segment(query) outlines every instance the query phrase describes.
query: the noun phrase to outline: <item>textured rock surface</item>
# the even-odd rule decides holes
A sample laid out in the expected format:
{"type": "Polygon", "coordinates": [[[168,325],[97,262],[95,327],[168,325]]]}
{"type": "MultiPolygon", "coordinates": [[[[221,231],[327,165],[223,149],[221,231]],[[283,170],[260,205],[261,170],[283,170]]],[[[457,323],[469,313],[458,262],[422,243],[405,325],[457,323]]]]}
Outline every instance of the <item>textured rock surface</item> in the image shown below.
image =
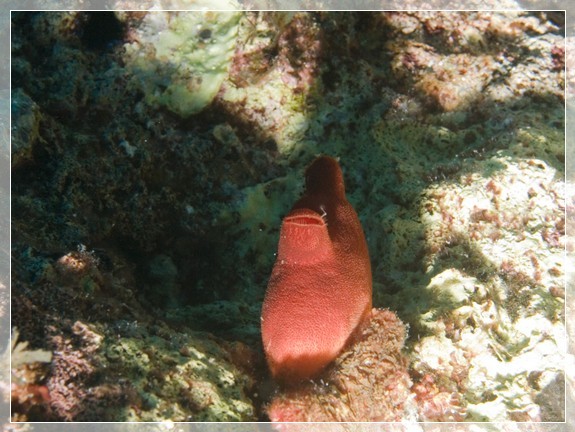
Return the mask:
{"type": "Polygon", "coordinates": [[[125,12],[118,12],[119,19],[129,25],[131,42],[124,45],[125,53],[123,57],[127,65],[132,71],[134,82],[140,85],[148,103],[165,107],[184,118],[202,110],[213,100],[227,76],[234,50],[240,13],[232,11],[228,12],[206,11],[193,12],[170,12],[158,11],[145,14],[125,12]]]}

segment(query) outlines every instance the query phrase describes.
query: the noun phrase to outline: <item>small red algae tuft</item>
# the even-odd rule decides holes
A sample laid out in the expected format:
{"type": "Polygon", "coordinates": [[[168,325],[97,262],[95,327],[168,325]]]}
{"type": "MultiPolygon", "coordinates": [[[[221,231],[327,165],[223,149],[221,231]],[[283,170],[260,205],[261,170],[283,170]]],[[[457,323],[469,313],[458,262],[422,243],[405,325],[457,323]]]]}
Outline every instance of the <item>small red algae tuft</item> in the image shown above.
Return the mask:
{"type": "Polygon", "coordinates": [[[415,394],[415,402],[417,403],[419,415],[421,421],[438,421],[442,422],[453,421],[464,421],[466,412],[465,407],[461,406],[461,402],[459,396],[456,392],[451,392],[444,389],[440,389],[432,375],[425,374],[420,381],[413,386],[412,390],[415,394]]]}

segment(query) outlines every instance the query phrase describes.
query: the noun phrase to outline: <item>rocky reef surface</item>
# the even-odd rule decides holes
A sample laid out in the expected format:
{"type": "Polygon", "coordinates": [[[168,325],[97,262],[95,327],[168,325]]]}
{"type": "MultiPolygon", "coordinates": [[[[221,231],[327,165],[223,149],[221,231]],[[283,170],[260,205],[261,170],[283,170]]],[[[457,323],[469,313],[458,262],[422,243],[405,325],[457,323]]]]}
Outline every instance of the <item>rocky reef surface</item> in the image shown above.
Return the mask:
{"type": "Polygon", "coordinates": [[[564,421],[565,376],[565,136],[564,132],[565,46],[563,14],[531,12],[153,12],[17,12],[12,15],[12,324],[19,332],[13,355],[12,420],[53,421],[290,421],[564,421]],[[374,317],[362,340],[348,350],[318,380],[290,390],[276,389],[267,376],[259,334],[261,302],[274,259],[281,219],[302,191],[302,170],[320,153],[340,158],[349,199],[360,216],[370,249],[374,286],[374,317]]]}

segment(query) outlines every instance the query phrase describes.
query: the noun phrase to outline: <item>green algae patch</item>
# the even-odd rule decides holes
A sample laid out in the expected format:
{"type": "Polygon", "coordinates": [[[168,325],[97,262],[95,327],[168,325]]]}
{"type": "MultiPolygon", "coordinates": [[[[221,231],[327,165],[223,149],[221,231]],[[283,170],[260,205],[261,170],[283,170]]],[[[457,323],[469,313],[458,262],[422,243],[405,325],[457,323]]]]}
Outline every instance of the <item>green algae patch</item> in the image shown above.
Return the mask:
{"type": "Polygon", "coordinates": [[[250,379],[224,358],[230,356],[213,340],[200,338],[192,334],[173,334],[170,340],[158,335],[143,335],[143,337],[124,337],[114,342],[108,341],[104,349],[107,366],[124,379],[129,379],[134,405],[126,408],[122,416],[125,421],[195,421],[248,421],[254,419],[254,411],[252,403],[246,395],[247,388],[250,384],[250,379]]]}
{"type": "MultiPolygon", "coordinates": [[[[296,173],[291,173],[287,176],[265,183],[246,188],[242,191],[244,197],[237,209],[240,219],[242,229],[247,230],[253,241],[249,246],[259,250],[274,250],[277,245],[278,235],[268,235],[272,230],[276,232],[281,224],[282,217],[289,211],[291,201],[302,189],[301,185],[297,178],[296,173]]],[[[258,259],[264,261],[259,264],[268,265],[272,257],[270,253],[268,257],[263,256],[258,259]]],[[[239,250],[240,254],[244,255],[247,251],[239,250]]]]}
{"type": "MultiPolygon", "coordinates": [[[[125,45],[124,58],[134,77],[144,91],[146,100],[150,105],[163,106],[182,117],[187,117],[200,111],[213,100],[227,76],[235,46],[238,25],[241,14],[238,12],[208,11],[166,12],[155,11],[146,15],[132,32],[136,40],[125,45]]],[[[130,13],[119,13],[120,18],[130,20],[130,13]]]]}

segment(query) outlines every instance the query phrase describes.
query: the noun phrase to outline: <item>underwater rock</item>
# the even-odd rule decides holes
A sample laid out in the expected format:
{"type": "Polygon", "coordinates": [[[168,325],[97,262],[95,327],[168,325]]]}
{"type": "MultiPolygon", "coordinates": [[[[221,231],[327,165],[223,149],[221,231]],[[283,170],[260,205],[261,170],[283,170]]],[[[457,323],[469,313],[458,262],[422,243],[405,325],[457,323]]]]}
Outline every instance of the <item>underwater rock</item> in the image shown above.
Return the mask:
{"type": "Polygon", "coordinates": [[[11,160],[12,168],[16,168],[23,163],[31,161],[33,147],[39,136],[39,127],[41,119],[40,107],[21,89],[16,89],[12,92],[11,99],[11,108],[12,122],[11,131],[12,135],[11,146],[11,160]]]}
{"type": "MultiPolygon", "coordinates": [[[[416,11],[359,13],[288,13],[244,12],[239,19],[234,54],[214,103],[206,110],[213,89],[198,87],[200,106],[187,105],[166,90],[173,75],[181,86],[186,80],[160,58],[135,79],[123,49],[139,37],[138,27],[152,11],[130,15],[120,37],[95,51],[85,43],[85,12],[12,12],[12,82],[16,101],[28,102],[22,122],[24,135],[12,174],[12,321],[34,348],[60,351],[49,364],[51,385],[71,387],[54,393],[54,410],[39,420],[92,419],[164,421],[174,419],[256,419],[261,396],[252,395],[252,378],[230,365],[230,360],[252,361],[242,348],[233,353],[206,331],[249,344],[264,369],[258,342],[259,308],[271,266],[281,218],[298,196],[298,173],[319,153],[336,155],[345,161],[347,196],[360,217],[372,258],[374,306],[393,309],[411,329],[405,348],[408,376],[399,368],[398,399],[408,405],[391,412],[402,420],[562,420],[564,305],[563,277],[570,271],[564,260],[564,101],[565,77],[561,65],[572,63],[561,26],[546,14],[531,11],[467,12],[416,11]],[[153,278],[148,265],[158,255],[169,256],[178,270],[175,278],[153,278]],[[148,294],[176,288],[187,304],[166,311],[148,294]],[[79,243],[95,249],[99,261],[86,272],[75,250],[79,243]],[[104,336],[98,352],[81,335],[92,332],[104,336]],[[180,114],[203,105],[204,111],[183,121],[180,114]],[[146,80],[158,67],[163,75],[146,80]]],[[[277,401],[270,411],[277,419],[299,406],[339,410],[316,418],[345,418],[344,390],[318,382],[295,403],[277,401]],[[324,403],[333,389],[336,402],[324,403]]],[[[218,44],[217,60],[225,67],[228,46],[218,44]]],[[[359,396],[357,413],[366,414],[367,395],[359,396]]],[[[21,420],[37,411],[28,405],[14,417],[21,420]]],[[[199,30],[191,36],[197,47],[209,33],[199,30]]]]}
{"type": "Polygon", "coordinates": [[[117,12],[120,20],[130,22],[130,42],[125,44],[124,60],[135,80],[142,87],[147,102],[156,106],[163,106],[182,117],[187,117],[200,111],[209,104],[218,92],[228,73],[235,45],[240,13],[235,11],[218,11],[203,10],[181,12],[159,11],[144,13],[117,12]]]}

